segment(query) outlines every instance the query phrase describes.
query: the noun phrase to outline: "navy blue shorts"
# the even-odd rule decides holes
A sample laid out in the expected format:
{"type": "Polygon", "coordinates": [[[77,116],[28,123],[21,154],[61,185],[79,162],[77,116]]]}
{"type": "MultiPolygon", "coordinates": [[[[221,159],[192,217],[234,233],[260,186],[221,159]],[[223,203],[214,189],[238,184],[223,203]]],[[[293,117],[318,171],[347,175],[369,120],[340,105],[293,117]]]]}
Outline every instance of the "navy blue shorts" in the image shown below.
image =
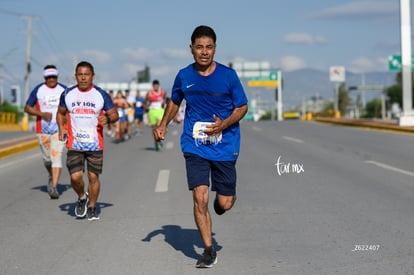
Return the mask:
{"type": "Polygon", "coordinates": [[[142,123],[143,119],[143,114],[134,114],[134,119],[137,120],[141,121],[142,123]]]}
{"type": "Polygon", "coordinates": [[[228,196],[234,196],[236,193],[236,160],[232,161],[214,161],[205,159],[193,154],[188,153],[184,153],[184,157],[186,162],[187,182],[190,190],[198,186],[203,185],[210,186],[210,173],[211,175],[211,190],[216,192],[221,195],[228,196]]]}

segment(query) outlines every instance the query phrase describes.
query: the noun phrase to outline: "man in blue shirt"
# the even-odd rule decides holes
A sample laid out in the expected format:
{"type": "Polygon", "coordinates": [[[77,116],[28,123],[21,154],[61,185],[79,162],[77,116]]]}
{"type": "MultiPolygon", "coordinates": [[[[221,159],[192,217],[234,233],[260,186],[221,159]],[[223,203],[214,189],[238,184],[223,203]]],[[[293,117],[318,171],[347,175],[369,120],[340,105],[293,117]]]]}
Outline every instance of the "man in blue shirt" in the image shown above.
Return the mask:
{"type": "Polygon", "coordinates": [[[144,102],[145,98],[141,96],[141,94],[139,90],[137,90],[134,104],[134,119],[135,131],[136,129],[138,135],[142,135],[143,126],[144,106],[144,102]]]}
{"type": "Polygon", "coordinates": [[[233,69],[214,61],[216,46],[216,34],[212,28],[204,25],[195,28],[192,34],[190,49],[195,62],[180,70],[175,78],[171,98],[159,127],[153,130],[154,137],[158,140],[164,140],[168,123],[174,118],[178,111],[182,100],[186,101],[185,116],[183,130],[181,137],[181,145],[186,163],[187,179],[188,185],[193,194],[195,221],[205,247],[203,255],[196,263],[197,268],[212,267],[217,261],[217,255],[212,242],[212,222],[208,207],[209,189],[211,173],[211,189],[217,193],[214,202],[214,210],[219,216],[232,207],[236,199],[236,171],[235,167],[240,147],[240,133],[239,122],[247,112],[247,98],[238,76],[233,69]]]}

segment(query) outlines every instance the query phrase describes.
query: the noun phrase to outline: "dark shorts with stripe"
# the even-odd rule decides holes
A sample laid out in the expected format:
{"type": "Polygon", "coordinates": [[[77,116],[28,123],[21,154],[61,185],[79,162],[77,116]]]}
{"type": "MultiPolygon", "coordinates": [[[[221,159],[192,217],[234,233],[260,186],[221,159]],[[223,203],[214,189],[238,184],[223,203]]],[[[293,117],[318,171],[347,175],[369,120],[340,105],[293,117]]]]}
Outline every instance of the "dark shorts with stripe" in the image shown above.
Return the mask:
{"type": "Polygon", "coordinates": [[[86,162],[86,166],[88,171],[98,175],[102,173],[103,161],[103,151],[84,151],[69,149],[67,153],[67,158],[66,165],[68,169],[70,174],[81,171],[85,171],[85,160],[86,162]]]}
{"type": "Polygon", "coordinates": [[[214,161],[205,159],[193,154],[184,153],[184,157],[186,162],[186,169],[188,186],[190,190],[198,186],[203,185],[210,186],[210,173],[211,175],[211,190],[216,192],[221,195],[228,196],[234,196],[236,193],[236,161],[214,161]]]}

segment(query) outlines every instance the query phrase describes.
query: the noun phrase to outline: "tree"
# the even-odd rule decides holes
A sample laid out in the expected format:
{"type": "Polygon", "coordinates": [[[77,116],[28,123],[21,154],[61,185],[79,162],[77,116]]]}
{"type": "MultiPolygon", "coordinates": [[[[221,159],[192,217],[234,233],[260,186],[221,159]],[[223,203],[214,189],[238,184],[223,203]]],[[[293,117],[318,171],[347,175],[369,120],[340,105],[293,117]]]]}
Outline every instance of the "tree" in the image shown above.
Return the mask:
{"type": "MultiPolygon", "coordinates": [[[[393,85],[387,88],[386,91],[389,101],[390,104],[394,103],[398,103],[401,108],[402,106],[402,73],[400,72],[399,71],[396,75],[396,84],[393,85]]],[[[414,80],[413,82],[412,93],[412,97],[413,103],[414,105],[414,80]]],[[[412,77],[413,79],[413,75],[412,73],[412,77]]]]}
{"type": "Polygon", "coordinates": [[[338,108],[342,116],[346,114],[347,108],[350,102],[349,92],[348,91],[345,85],[345,83],[342,83],[339,88],[338,95],[338,108]]]}
{"type": "Polygon", "coordinates": [[[12,113],[16,114],[16,117],[17,121],[20,121],[24,114],[23,112],[20,112],[17,106],[10,104],[6,99],[1,106],[0,104],[0,113],[12,113]]]}
{"type": "Polygon", "coordinates": [[[366,104],[366,108],[364,116],[366,118],[381,118],[382,116],[381,109],[382,111],[382,104],[381,99],[376,98],[366,104]]]}

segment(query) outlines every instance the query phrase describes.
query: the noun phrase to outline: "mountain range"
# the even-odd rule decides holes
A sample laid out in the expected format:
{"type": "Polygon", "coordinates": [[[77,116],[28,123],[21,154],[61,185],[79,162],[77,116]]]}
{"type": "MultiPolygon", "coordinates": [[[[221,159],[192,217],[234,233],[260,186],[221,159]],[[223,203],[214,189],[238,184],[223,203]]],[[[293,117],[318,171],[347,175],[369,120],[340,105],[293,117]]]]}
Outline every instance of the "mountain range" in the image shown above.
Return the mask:
{"type": "MultiPolygon", "coordinates": [[[[283,109],[288,110],[300,104],[304,101],[314,98],[319,98],[332,100],[335,90],[335,83],[331,82],[329,78],[329,71],[323,71],[309,68],[286,72],[282,72],[283,85],[282,92],[283,109]]],[[[359,73],[346,72],[345,77],[345,83],[346,87],[355,86],[362,86],[381,85],[386,88],[394,84],[397,72],[390,71],[388,72],[375,72],[359,73]]],[[[250,100],[254,98],[259,101],[275,101],[275,96],[274,89],[257,88],[253,88],[245,86],[248,96],[250,100]]],[[[382,91],[365,91],[363,96],[367,102],[375,98],[380,98],[382,91]]],[[[352,91],[349,96],[354,99],[360,91],[352,91]]]]}

